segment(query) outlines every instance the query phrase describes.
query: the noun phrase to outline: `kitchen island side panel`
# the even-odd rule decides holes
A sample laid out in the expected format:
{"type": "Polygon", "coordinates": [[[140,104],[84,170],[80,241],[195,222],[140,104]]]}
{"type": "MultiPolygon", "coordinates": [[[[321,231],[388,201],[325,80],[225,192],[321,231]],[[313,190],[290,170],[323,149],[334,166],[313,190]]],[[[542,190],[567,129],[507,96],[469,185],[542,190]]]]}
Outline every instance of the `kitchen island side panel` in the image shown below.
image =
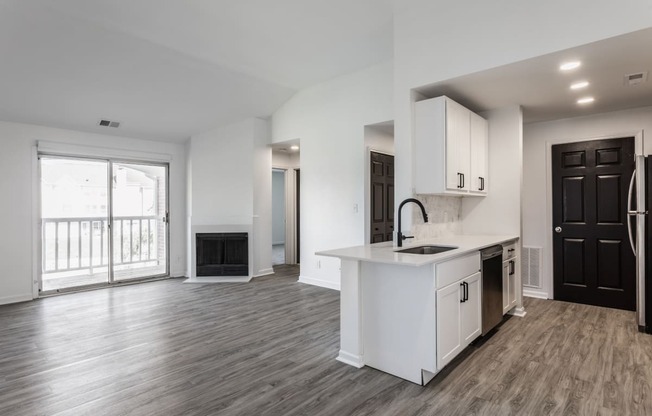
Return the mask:
{"type": "Polygon", "coordinates": [[[362,325],[364,360],[365,365],[390,373],[415,383],[422,384],[422,369],[436,374],[436,364],[435,291],[433,265],[417,267],[402,266],[365,262],[361,262],[360,274],[361,282],[362,325]]]}

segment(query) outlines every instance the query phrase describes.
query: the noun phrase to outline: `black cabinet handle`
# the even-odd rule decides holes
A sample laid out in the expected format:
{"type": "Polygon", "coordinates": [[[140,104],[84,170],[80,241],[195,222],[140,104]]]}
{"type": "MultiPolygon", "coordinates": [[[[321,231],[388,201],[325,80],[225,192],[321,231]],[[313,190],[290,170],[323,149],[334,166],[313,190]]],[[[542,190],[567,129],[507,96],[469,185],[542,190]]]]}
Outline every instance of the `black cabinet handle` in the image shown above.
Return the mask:
{"type": "Polygon", "coordinates": [[[509,274],[510,276],[514,274],[515,272],[515,262],[512,260],[510,260],[509,263],[510,271],[509,269],[509,274]]]}
{"type": "Polygon", "coordinates": [[[480,186],[479,190],[481,191],[484,191],[485,190],[484,179],[483,177],[479,177],[480,181],[480,186]]]}
{"type": "Polygon", "coordinates": [[[461,176],[462,182],[461,188],[463,189],[465,186],[465,176],[462,172],[461,176]]]}
{"type": "Polygon", "coordinates": [[[463,303],[469,300],[468,293],[468,283],[466,282],[461,282],[460,285],[462,288],[462,300],[461,298],[460,302],[463,303]]]}
{"type": "Polygon", "coordinates": [[[458,182],[457,187],[458,189],[462,188],[462,174],[458,172],[457,174],[458,178],[458,182]]]}

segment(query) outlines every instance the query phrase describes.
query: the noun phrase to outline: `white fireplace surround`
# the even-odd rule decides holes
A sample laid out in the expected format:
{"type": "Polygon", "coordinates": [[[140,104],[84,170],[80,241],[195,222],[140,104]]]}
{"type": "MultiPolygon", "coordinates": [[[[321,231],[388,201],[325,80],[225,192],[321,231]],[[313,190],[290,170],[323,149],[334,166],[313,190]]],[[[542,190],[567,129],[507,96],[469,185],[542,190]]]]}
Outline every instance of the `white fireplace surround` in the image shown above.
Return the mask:
{"type": "Polygon", "coordinates": [[[248,282],[252,279],[253,265],[253,246],[252,225],[192,225],[189,236],[190,252],[189,262],[190,264],[190,277],[183,283],[216,283],[239,282],[248,282]],[[197,256],[196,249],[196,235],[204,233],[242,233],[245,231],[248,235],[248,276],[196,276],[196,260],[197,256]]]}

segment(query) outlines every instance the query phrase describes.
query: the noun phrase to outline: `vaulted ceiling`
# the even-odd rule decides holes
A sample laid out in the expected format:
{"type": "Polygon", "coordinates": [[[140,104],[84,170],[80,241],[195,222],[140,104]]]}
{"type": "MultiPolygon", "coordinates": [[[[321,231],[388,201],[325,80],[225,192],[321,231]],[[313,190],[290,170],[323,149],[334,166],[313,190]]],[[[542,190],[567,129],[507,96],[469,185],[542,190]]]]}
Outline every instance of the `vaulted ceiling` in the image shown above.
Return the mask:
{"type": "MultiPolygon", "coordinates": [[[[411,0],[0,0],[0,120],[22,122],[77,130],[166,141],[182,142],[192,135],[247,117],[268,117],[299,89],[390,59],[393,55],[393,16],[415,1],[411,0]],[[118,129],[97,126],[100,118],[121,122],[118,129]]],[[[625,74],[652,71],[652,54],[646,53],[652,43],[652,28],[418,88],[427,96],[447,94],[478,112],[515,104],[523,105],[526,121],[540,121],[652,105],[652,81],[632,87],[623,84],[625,74]],[[584,65],[573,74],[560,74],[556,69],[560,61],[580,58],[584,65]],[[583,79],[592,82],[586,91],[570,92],[568,83],[583,79]],[[580,93],[591,93],[597,101],[587,107],[574,104],[580,93]]]]}
{"type": "Polygon", "coordinates": [[[0,0],[0,120],[30,123],[108,134],[181,142],[191,135],[245,117],[267,117],[299,89],[392,58],[392,0],[169,0],[102,0],[0,0]],[[119,130],[96,126],[100,118],[122,122],[119,130]]]}

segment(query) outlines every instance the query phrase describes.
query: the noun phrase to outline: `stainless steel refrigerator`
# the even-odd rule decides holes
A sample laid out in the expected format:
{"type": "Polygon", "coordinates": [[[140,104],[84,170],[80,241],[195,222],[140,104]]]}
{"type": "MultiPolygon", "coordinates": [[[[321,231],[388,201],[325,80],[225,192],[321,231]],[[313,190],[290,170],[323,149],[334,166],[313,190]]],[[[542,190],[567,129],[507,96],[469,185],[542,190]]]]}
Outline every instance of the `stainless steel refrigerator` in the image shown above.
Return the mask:
{"type": "Polygon", "coordinates": [[[648,221],[648,206],[652,206],[652,161],[648,157],[637,155],[635,171],[630,181],[628,201],[628,226],[630,243],[636,257],[636,315],[639,331],[652,334],[652,226],[652,221],[648,221]],[[646,264],[651,264],[647,269],[646,264]]]}

